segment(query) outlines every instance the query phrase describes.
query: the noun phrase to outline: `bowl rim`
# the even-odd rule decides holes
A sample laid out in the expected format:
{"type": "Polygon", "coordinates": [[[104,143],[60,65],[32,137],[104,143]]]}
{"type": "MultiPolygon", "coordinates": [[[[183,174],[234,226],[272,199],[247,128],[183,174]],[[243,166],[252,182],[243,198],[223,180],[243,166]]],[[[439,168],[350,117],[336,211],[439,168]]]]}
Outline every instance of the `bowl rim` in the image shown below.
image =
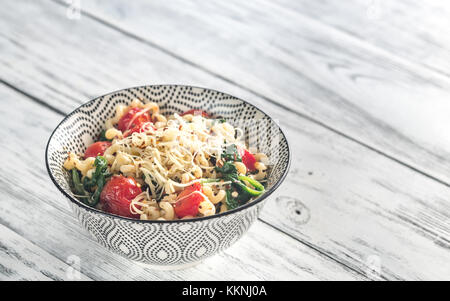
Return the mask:
{"type": "Polygon", "coordinates": [[[290,169],[292,156],[288,140],[280,125],[273,120],[271,116],[257,106],[245,100],[225,92],[222,92],[214,89],[197,86],[176,84],[157,84],[155,85],[142,85],[124,88],[98,96],[82,104],[65,116],[61,122],[56,127],[51,134],[48,140],[45,152],[45,161],[47,172],[53,183],[63,195],[76,205],[94,213],[100,214],[112,218],[116,218],[137,223],[147,223],[164,224],[177,223],[200,222],[211,219],[220,218],[227,215],[238,213],[238,212],[251,207],[263,201],[277,189],[285,179],[290,169]],[[270,121],[277,125],[286,143],[288,157],[287,165],[283,173],[276,183],[260,197],[253,201],[247,203],[234,209],[225,212],[203,217],[199,217],[187,219],[169,220],[142,220],[125,217],[109,213],[87,205],[67,193],[59,184],[53,176],[50,167],[48,157],[49,146],[55,133],[66,120],[73,115],[83,107],[94,102],[103,97],[126,90],[133,89],[145,88],[147,87],[176,87],[193,88],[207,90],[227,95],[254,107],[268,117],[270,121]]]}

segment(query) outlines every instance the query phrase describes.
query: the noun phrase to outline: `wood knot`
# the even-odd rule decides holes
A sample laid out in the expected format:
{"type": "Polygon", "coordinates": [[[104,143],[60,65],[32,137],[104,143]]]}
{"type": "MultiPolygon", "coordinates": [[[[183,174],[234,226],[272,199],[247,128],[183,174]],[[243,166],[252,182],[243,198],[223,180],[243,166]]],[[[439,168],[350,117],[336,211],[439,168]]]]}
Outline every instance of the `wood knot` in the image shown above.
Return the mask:
{"type": "Polygon", "coordinates": [[[275,199],[279,207],[283,212],[286,216],[288,218],[296,223],[296,224],[301,225],[305,224],[311,219],[310,209],[305,205],[298,199],[293,197],[285,196],[280,196],[275,199]]]}

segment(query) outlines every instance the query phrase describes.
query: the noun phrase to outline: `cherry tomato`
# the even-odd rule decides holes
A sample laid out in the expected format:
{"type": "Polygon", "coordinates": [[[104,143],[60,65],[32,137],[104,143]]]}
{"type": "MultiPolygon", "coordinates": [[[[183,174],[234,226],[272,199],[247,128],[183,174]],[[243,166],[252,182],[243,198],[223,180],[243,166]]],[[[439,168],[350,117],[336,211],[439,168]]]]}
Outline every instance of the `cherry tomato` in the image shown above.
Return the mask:
{"type": "Polygon", "coordinates": [[[107,212],[125,217],[135,218],[139,218],[139,214],[132,214],[130,210],[130,204],[132,200],[142,192],[140,187],[134,178],[127,178],[121,175],[119,176],[114,176],[107,182],[102,191],[100,195],[100,203],[103,210],[107,212]]]}
{"type": "Polygon", "coordinates": [[[197,216],[199,208],[199,204],[204,200],[203,196],[197,193],[192,193],[197,191],[201,192],[202,188],[200,183],[194,183],[194,184],[185,188],[177,197],[178,201],[174,205],[174,210],[177,217],[181,218],[187,216],[197,216]]]}
{"type": "Polygon", "coordinates": [[[124,132],[135,127],[139,126],[144,123],[150,121],[150,116],[148,112],[142,112],[145,110],[138,108],[132,108],[119,120],[118,125],[118,129],[123,132],[124,132]]]}
{"type": "Polygon", "coordinates": [[[151,128],[153,128],[155,131],[156,129],[151,122],[144,122],[124,132],[123,137],[127,137],[131,135],[136,132],[137,133],[145,132],[151,128]]]}
{"type": "Polygon", "coordinates": [[[254,155],[244,148],[238,147],[238,152],[242,159],[242,161],[249,171],[253,171],[255,170],[255,166],[256,160],[254,155]]]}
{"type": "Polygon", "coordinates": [[[181,116],[188,115],[188,114],[197,115],[201,115],[203,117],[208,118],[211,116],[208,113],[202,110],[194,109],[190,109],[192,110],[189,110],[181,114],[181,116]]]}
{"type": "Polygon", "coordinates": [[[92,144],[86,149],[84,157],[85,159],[91,157],[103,156],[106,149],[110,147],[111,146],[111,142],[105,141],[101,141],[92,144]]]}

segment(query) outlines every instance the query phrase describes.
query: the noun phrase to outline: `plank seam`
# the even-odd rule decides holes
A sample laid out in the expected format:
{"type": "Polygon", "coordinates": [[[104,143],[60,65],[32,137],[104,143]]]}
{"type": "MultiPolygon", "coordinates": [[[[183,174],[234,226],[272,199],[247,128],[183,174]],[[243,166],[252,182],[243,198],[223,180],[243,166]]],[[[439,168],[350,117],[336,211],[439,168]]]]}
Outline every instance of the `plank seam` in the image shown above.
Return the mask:
{"type": "MultiPolygon", "coordinates": [[[[57,256],[49,252],[33,242],[23,236],[15,230],[6,224],[0,219],[0,224],[12,232],[16,234],[29,243],[34,246],[51,256],[53,257],[64,264],[68,267],[71,266],[57,256]]],[[[95,280],[82,272],[80,271],[79,270],[80,274],[84,276],[90,280],[95,280]]],[[[44,275],[44,276],[48,277],[49,276],[44,275]]]]}
{"type": "MultiPolygon", "coordinates": [[[[302,240],[291,234],[286,232],[283,230],[266,221],[261,218],[258,218],[258,220],[274,229],[279,231],[283,233],[285,235],[291,238],[309,248],[324,256],[332,261],[357,274],[369,280],[371,280],[366,274],[359,270],[344,263],[323,251],[321,250],[317,247],[303,240],[302,240]]],[[[379,276],[384,280],[389,280],[383,276],[379,276]]]]}
{"type": "Polygon", "coordinates": [[[414,71],[419,73],[425,71],[426,71],[444,81],[448,83],[450,79],[450,75],[440,70],[434,68],[430,66],[420,63],[415,62],[408,59],[404,59],[401,57],[390,51],[386,51],[386,50],[374,44],[372,44],[352,32],[341,27],[335,27],[321,21],[319,21],[306,14],[294,9],[289,9],[276,3],[271,2],[266,0],[261,0],[267,4],[265,5],[270,5],[286,12],[286,13],[299,15],[306,19],[310,22],[325,28],[330,31],[342,36],[344,36],[350,39],[361,47],[374,53],[387,58],[394,62],[410,68],[419,69],[414,71]]]}
{"type": "Polygon", "coordinates": [[[25,96],[35,102],[43,106],[52,111],[64,116],[66,115],[66,113],[56,108],[42,100],[32,95],[21,89],[6,81],[1,78],[0,79],[0,83],[21,94],[25,96]]]}

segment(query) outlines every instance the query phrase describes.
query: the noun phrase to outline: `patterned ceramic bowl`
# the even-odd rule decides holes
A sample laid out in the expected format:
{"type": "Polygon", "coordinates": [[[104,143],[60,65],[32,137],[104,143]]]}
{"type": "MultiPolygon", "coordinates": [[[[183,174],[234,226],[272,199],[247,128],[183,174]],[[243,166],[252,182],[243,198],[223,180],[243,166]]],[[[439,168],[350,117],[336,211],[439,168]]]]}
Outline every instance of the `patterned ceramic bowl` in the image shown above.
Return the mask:
{"type": "Polygon", "coordinates": [[[185,266],[199,261],[227,248],[239,239],[256,219],[265,201],[282,182],[288,171],[290,160],[288,144],[283,132],[271,118],[259,109],[249,103],[227,94],[208,89],[188,86],[170,85],[136,87],[118,91],[96,98],[81,106],[66,117],[57,127],[49,139],[46,152],[46,163],[49,175],[54,183],[67,199],[80,223],[101,245],[129,259],[152,265],[163,266],[185,266]],[[202,109],[216,116],[221,116],[234,125],[244,129],[246,142],[269,156],[270,162],[266,192],[259,198],[240,207],[217,215],[194,219],[170,221],[144,221],[126,218],[103,212],[84,204],[76,199],[70,189],[68,172],[63,169],[63,163],[67,156],[67,152],[83,153],[85,149],[101,131],[106,121],[114,115],[115,108],[119,103],[128,104],[135,98],[158,103],[162,114],[182,113],[190,109],[202,109]]]}

